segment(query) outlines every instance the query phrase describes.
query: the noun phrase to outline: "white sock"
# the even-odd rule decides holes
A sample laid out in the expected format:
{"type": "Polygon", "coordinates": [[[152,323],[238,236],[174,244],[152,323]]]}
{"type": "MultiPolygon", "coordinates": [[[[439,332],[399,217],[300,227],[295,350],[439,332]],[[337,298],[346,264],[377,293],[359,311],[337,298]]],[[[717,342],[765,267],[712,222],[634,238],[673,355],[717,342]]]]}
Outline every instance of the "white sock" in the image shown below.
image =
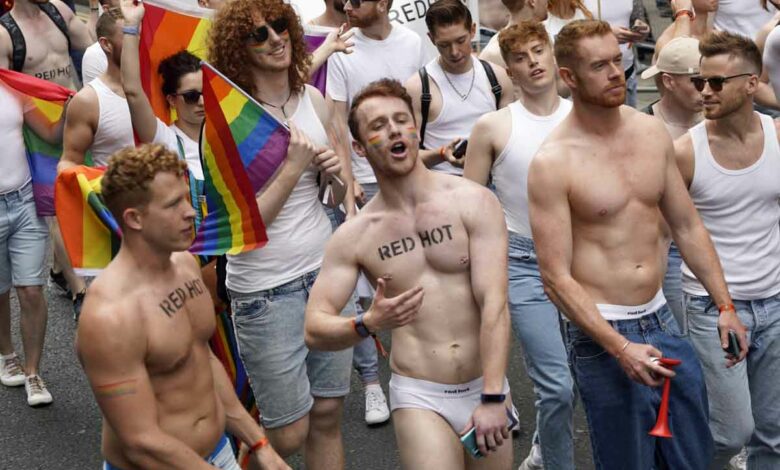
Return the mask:
{"type": "Polygon", "coordinates": [[[371,391],[376,392],[382,393],[382,391],[381,386],[377,383],[373,383],[365,386],[365,392],[367,393],[371,391]]]}

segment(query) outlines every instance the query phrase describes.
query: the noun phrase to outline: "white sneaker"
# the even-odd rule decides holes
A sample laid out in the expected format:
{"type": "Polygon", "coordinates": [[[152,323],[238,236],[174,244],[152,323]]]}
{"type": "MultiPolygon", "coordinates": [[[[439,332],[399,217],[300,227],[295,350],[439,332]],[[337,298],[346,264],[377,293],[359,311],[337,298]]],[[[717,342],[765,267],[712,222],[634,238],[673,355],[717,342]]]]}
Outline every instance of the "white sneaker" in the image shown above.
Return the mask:
{"type": "Polygon", "coordinates": [[[746,470],[747,466],[747,453],[746,448],[742,448],[739,454],[735,456],[730,460],[729,465],[729,470],[746,470]]]}
{"type": "Polygon", "coordinates": [[[27,395],[27,401],[29,406],[35,406],[46,405],[52,403],[53,399],[40,376],[35,375],[25,377],[25,388],[27,395]]]}
{"type": "Polygon", "coordinates": [[[390,414],[385,395],[380,386],[370,386],[366,388],[365,396],[366,398],[366,403],[365,420],[367,424],[372,425],[385,422],[390,419],[390,414]]]}
{"type": "Polygon", "coordinates": [[[521,464],[518,468],[518,470],[544,470],[541,458],[541,451],[538,444],[534,444],[531,449],[528,455],[521,464]]]}
{"type": "Polygon", "coordinates": [[[0,383],[6,386],[11,387],[20,386],[25,383],[25,375],[22,366],[21,361],[15,353],[7,357],[0,356],[0,383]]]}

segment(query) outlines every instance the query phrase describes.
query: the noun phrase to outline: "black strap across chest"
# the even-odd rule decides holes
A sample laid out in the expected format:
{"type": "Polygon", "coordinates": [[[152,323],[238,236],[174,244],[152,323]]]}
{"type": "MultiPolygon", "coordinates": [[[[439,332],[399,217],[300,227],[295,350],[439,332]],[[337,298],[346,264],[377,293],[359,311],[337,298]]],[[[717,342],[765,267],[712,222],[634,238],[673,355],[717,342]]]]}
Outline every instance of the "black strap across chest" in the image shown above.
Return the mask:
{"type": "MultiPolygon", "coordinates": [[[[0,26],[3,26],[8,32],[11,38],[12,46],[12,70],[22,72],[26,56],[26,42],[20,27],[9,11],[0,17],[0,26]]],[[[68,27],[60,11],[51,2],[37,5],[51,20],[62,33],[65,37],[68,43],[68,49],[71,49],[70,39],[68,33],[68,27]]]]}

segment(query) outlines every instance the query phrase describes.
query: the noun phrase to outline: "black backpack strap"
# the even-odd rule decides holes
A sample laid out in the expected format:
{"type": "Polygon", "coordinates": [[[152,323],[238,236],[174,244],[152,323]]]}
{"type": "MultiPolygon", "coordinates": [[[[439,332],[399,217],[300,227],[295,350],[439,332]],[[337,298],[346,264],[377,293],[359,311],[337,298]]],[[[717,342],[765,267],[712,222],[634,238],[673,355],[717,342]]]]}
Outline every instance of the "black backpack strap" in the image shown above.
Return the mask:
{"type": "Polygon", "coordinates": [[[430,91],[430,83],[429,76],[425,67],[423,67],[418,70],[421,82],[421,113],[420,136],[420,141],[419,148],[424,149],[423,145],[430,107],[432,100],[432,95],[430,91]]]}
{"type": "Polygon", "coordinates": [[[62,15],[55,5],[49,2],[45,3],[39,4],[39,8],[47,15],[62,33],[65,36],[68,43],[68,50],[71,50],[71,44],[68,32],[68,28],[66,23],[62,15]]]}
{"type": "Polygon", "coordinates": [[[26,55],[26,42],[17,22],[14,20],[9,11],[0,17],[0,25],[4,27],[8,32],[12,43],[12,58],[11,69],[18,72],[21,72],[24,66],[26,55]]]}
{"type": "Polygon", "coordinates": [[[492,66],[486,61],[481,59],[479,60],[483,67],[486,73],[488,79],[491,86],[491,90],[495,97],[496,109],[499,108],[502,95],[502,87],[499,83],[495,73],[492,68],[492,66]]]}

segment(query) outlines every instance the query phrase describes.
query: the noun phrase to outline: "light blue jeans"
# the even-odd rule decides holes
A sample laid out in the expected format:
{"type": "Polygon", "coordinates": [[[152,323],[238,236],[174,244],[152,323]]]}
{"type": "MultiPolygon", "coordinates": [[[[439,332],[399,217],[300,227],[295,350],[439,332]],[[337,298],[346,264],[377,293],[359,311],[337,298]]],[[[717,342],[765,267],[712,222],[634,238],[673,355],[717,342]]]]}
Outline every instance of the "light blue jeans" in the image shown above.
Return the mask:
{"type": "Polygon", "coordinates": [[[634,108],[636,108],[638,103],[638,80],[635,66],[635,69],[631,76],[626,80],[626,95],[625,104],[634,108]]]}
{"type": "MultiPolygon", "coordinates": [[[[361,380],[364,384],[375,382],[379,380],[378,365],[378,355],[375,342],[372,337],[367,337],[353,347],[353,366],[357,371],[360,376],[361,380]]],[[[377,183],[366,183],[362,185],[364,191],[366,203],[372,199],[379,189],[377,183]]],[[[359,298],[355,306],[357,313],[364,313],[359,298]]]]}
{"type": "Polygon", "coordinates": [[[573,429],[574,385],[567,359],[567,353],[561,333],[560,317],[557,309],[550,301],[544,292],[533,241],[529,238],[510,232],[508,268],[509,280],[509,308],[513,330],[523,349],[527,372],[534,384],[536,411],[536,431],[541,449],[545,469],[574,469],[573,450],[573,429]]]}
{"type": "Polygon", "coordinates": [[[701,361],[709,395],[710,427],[715,441],[716,453],[711,469],[720,470],[747,444],[749,470],[780,470],[780,295],[760,300],[744,301],[734,300],[740,320],[748,329],[749,352],[745,361],[727,369],[717,330],[718,308],[709,297],[685,295],[690,339],[701,361]]]}
{"type": "Polygon", "coordinates": [[[676,245],[672,243],[668,253],[667,270],[663,282],[663,293],[669,307],[673,314],[683,336],[687,336],[687,322],[685,318],[685,311],[683,299],[681,276],[681,266],[682,260],[680,252],[676,245]]]}

